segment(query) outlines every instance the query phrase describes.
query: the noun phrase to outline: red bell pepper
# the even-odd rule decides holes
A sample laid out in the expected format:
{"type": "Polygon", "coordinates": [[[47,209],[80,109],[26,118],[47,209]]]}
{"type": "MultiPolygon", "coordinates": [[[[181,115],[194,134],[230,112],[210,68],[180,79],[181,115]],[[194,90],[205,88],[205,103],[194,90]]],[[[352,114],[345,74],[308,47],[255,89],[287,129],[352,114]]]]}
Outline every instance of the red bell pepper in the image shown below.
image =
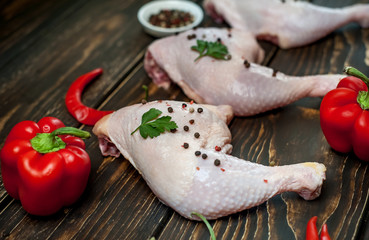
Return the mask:
{"type": "MultiPolygon", "coordinates": [[[[317,218],[317,216],[313,216],[308,222],[306,230],[306,240],[319,240],[319,236],[316,224],[317,218]]],[[[328,233],[327,225],[325,223],[322,227],[322,229],[320,235],[320,240],[331,240],[331,239],[328,233]]]]}
{"type": "Polygon", "coordinates": [[[353,75],[342,79],[339,83],[336,89],[332,90],[325,95],[322,101],[320,109],[320,122],[322,131],[331,147],[338,152],[347,153],[353,150],[358,158],[365,161],[369,161],[369,96],[368,89],[369,79],[363,74],[357,70],[351,67],[347,67],[345,70],[346,74],[353,75]]]}
{"type": "Polygon", "coordinates": [[[1,169],[4,186],[10,196],[21,201],[23,208],[29,213],[42,216],[52,214],[56,212],[64,206],[73,204],[82,194],[86,186],[90,172],[91,164],[89,156],[85,150],[85,142],[80,138],[86,138],[90,136],[90,133],[76,128],[66,127],[59,119],[52,117],[46,117],[41,119],[38,123],[31,121],[22,121],[14,126],[7,137],[4,146],[0,151],[1,165],[1,169]]]}

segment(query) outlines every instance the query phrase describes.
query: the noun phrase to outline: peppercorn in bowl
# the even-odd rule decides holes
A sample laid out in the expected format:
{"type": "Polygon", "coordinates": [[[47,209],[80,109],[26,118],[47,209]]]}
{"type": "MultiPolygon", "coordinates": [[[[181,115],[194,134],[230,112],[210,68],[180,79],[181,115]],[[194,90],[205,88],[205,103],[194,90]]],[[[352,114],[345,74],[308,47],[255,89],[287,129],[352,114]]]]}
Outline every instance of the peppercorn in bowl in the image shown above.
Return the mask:
{"type": "Polygon", "coordinates": [[[141,7],[138,12],[137,16],[139,21],[147,33],[155,37],[163,37],[188,30],[197,26],[200,24],[203,18],[203,12],[201,8],[196,4],[192,2],[183,0],[163,0],[161,1],[153,1],[146,4],[141,7]]]}

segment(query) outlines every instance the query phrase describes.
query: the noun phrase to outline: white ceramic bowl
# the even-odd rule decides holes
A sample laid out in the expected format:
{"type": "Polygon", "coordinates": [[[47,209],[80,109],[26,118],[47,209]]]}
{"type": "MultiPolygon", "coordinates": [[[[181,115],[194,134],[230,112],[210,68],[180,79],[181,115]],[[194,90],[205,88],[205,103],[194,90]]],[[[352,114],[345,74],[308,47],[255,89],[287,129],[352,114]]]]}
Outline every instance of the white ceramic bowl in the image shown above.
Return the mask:
{"type": "Polygon", "coordinates": [[[162,37],[185,31],[193,28],[199,25],[203,19],[203,12],[201,8],[196,4],[192,2],[184,0],[159,0],[155,1],[152,1],[142,6],[139,10],[137,16],[139,21],[147,33],[155,37],[162,37]],[[153,25],[149,23],[149,19],[152,14],[156,14],[160,12],[160,11],[165,9],[172,10],[179,10],[191,13],[194,17],[194,22],[188,25],[182,27],[174,28],[164,28],[153,25]]]}

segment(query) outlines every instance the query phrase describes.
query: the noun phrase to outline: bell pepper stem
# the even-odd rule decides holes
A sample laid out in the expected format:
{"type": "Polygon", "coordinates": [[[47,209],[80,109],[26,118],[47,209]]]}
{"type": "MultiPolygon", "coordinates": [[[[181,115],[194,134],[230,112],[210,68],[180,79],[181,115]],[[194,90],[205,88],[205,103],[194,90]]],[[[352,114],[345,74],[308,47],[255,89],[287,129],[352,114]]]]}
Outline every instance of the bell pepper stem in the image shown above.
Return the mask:
{"type": "Polygon", "coordinates": [[[81,138],[86,138],[90,137],[90,133],[76,128],[70,127],[63,127],[53,131],[52,133],[39,133],[34,137],[30,140],[33,149],[40,153],[44,153],[55,152],[66,147],[66,143],[59,137],[56,135],[70,135],[75,136],[81,138]]]}
{"type": "Polygon", "coordinates": [[[355,68],[350,66],[348,66],[344,68],[344,72],[349,75],[356,77],[362,80],[368,87],[369,89],[369,81],[368,77],[361,72],[355,68]]]}
{"type": "Polygon", "coordinates": [[[51,133],[53,136],[62,135],[72,135],[81,138],[85,139],[90,137],[91,136],[89,132],[85,131],[72,127],[63,127],[55,130],[51,133]]]}
{"type": "MultiPolygon", "coordinates": [[[[356,77],[360,79],[365,83],[369,90],[369,81],[368,77],[361,72],[355,68],[350,66],[348,66],[344,68],[344,72],[349,75],[356,77]]],[[[360,106],[363,110],[368,110],[369,108],[369,92],[367,91],[359,91],[358,94],[357,101],[360,106]]]]}

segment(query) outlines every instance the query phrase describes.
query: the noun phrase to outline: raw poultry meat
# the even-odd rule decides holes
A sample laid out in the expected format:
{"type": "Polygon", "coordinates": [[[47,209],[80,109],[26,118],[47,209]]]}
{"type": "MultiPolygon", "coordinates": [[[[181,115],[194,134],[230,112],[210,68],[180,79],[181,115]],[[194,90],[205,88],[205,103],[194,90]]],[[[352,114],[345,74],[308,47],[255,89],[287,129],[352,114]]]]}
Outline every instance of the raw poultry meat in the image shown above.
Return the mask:
{"type": "Polygon", "coordinates": [[[226,124],[233,118],[232,107],[224,105],[220,106],[203,105],[173,101],[157,101],[144,104],[138,104],[123,108],[103,118],[95,125],[93,132],[98,136],[101,150],[104,155],[110,155],[118,157],[121,153],[140,173],[157,197],[164,203],[185,217],[192,219],[191,212],[197,212],[203,215],[208,219],[214,219],[247,209],[262,203],[277,194],[288,191],[295,191],[307,200],[313,199],[319,196],[326,169],[323,164],[312,162],[281,166],[270,167],[247,161],[229,155],[232,149],[230,132],[226,124]],[[176,123],[178,127],[175,131],[168,131],[154,138],[149,137],[145,139],[138,132],[131,134],[141,123],[141,116],[151,108],[156,108],[162,112],[160,116],[170,116],[176,123]]]}
{"type": "Polygon", "coordinates": [[[335,30],[351,22],[355,22],[359,23],[361,27],[365,28],[369,27],[369,4],[358,4],[346,7],[334,9],[315,5],[306,1],[277,0],[204,0],[204,7],[206,12],[214,18],[216,22],[222,22],[224,19],[230,26],[252,32],[257,39],[263,39],[268,40],[283,48],[291,48],[306,45],[324,37],[335,30]]]}
{"type": "Polygon", "coordinates": [[[194,100],[198,103],[205,103],[215,105],[231,105],[236,116],[249,116],[263,112],[286,105],[304,97],[320,97],[336,87],[343,75],[317,75],[297,77],[285,75],[270,68],[256,64],[262,61],[264,52],[251,35],[241,30],[231,29],[205,28],[199,28],[179,34],[154,41],[148,48],[145,56],[144,67],[148,74],[158,86],[168,89],[172,81],[178,85],[190,99],[194,100]],[[199,53],[190,49],[196,44],[197,39],[214,42],[219,40],[226,46],[231,56],[231,60],[216,60],[206,56],[194,62],[199,53]]]}

